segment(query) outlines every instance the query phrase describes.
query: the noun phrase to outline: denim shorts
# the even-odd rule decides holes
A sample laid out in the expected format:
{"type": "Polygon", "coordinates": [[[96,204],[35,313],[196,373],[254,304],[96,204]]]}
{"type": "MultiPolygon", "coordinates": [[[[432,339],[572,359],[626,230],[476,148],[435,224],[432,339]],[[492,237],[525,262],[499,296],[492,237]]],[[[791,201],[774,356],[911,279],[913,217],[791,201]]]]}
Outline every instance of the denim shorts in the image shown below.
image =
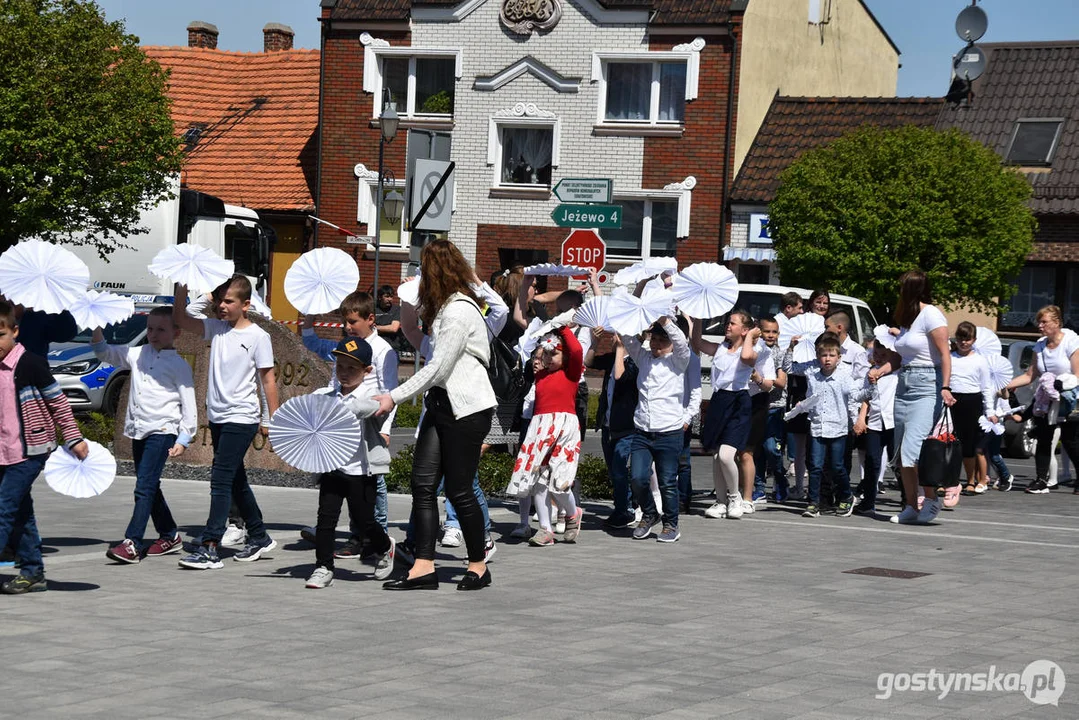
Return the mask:
{"type": "Polygon", "coordinates": [[[905,467],[916,467],[922,444],[931,431],[942,406],[940,392],[942,384],[941,369],[931,366],[905,366],[900,369],[894,404],[895,437],[894,446],[898,448],[901,465],[905,467]]]}

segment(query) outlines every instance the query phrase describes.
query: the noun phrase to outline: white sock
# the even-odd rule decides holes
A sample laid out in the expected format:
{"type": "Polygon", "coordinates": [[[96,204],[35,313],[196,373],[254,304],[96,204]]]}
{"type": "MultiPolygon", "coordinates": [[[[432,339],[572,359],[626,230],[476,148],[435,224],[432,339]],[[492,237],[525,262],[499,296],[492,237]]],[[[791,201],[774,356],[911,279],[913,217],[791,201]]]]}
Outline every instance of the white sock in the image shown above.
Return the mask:
{"type": "Polygon", "coordinates": [[[532,499],[531,495],[519,498],[520,525],[526,527],[530,526],[530,519],[532,511],[532,499]]]}
{"type": "Polygon", "coordinates": [[[535,505],[540,527],[548,531],[552,531],[551,519],[548,502],[548,491],[546,486],[537,483],[534,490],[535,505]]]}

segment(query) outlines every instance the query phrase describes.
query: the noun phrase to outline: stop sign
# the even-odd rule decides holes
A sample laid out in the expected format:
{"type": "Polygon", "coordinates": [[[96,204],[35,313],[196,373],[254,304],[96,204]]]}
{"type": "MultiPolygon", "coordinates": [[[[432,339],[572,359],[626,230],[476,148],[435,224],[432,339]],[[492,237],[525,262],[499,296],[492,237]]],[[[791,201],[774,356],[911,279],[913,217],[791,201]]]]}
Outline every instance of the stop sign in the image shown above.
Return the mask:
{"type": "Polygon", "coordinates": [[[562,243],[561,261],[563,265],[594,268],[601,272],[605,265],[606,257],[606,244],[595,230],[589,229],[574,229],[562,243]]]}

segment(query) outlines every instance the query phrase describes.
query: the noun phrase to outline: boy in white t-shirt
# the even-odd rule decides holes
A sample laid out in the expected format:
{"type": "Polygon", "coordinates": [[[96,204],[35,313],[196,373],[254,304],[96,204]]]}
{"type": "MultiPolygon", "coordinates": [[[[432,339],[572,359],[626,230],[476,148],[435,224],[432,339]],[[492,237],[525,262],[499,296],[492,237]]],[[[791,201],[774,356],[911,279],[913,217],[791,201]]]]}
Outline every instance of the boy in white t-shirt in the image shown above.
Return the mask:
{"type": "Polygon", "coordinates": [[[276,543],[266,532],[259,507],[247,479],[243,458],[257,433],[267,434],[269,418],[277,410],[278,400],[272,348],[269,335],[248,318],[252,288],[246,276],[236,275],[214,291],[218,319],[196,319],[186,314],[187,288],[179,284],[175,286],[174,320],[181,329],[202,334],[211,343],[206,401],[207,414],[215,458],[211,471],[211,501],[209,515],[199,548],[179,561],[180,567],[192,569],[218,569],[223,566],[216,551],[226,527],[230,506],[234,500],[247,527],[247,544],[232,557],[235,561],[248,562],[257,560],[276,548],[276,543]],[[260,410],[260,382],[267,405],[260,410]]]}

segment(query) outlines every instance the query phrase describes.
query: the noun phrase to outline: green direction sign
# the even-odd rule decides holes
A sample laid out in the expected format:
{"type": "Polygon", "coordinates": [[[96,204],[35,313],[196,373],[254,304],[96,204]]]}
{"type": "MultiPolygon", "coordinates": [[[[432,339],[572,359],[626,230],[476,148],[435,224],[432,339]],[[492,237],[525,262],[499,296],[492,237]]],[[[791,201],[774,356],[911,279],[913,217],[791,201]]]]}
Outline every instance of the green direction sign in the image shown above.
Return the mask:
{"type": "Polygon", "coordinates": [[[622,222],[622,209],[621,205],[577,204],[561,204],[550,214],[557,226],[569,228],[589,228],[620,229],[622,222]]]}
{"type": "Polygon", "coordinates": [[[612,191],[613,183],[611,179],[589,178],[563,178],[552,188],[553,192],[560,201],[566,203],[610,203],[612,198],[612,191]]]}

